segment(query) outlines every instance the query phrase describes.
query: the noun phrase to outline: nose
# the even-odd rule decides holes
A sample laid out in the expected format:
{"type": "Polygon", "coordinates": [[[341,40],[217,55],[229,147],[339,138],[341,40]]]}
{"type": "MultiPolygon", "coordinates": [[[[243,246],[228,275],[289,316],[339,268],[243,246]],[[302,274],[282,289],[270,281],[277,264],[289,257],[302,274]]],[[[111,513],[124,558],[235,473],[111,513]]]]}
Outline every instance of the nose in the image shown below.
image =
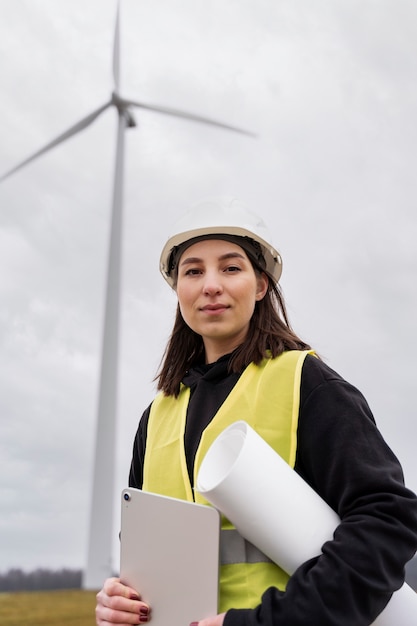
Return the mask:
{"type": "Polygon", "coordinates": [[[206,272],[204,277],[203,288],[203,294],[210,296],[216,295],[223,292],[223,287],[219,276],[217,272],[206,272]]]}

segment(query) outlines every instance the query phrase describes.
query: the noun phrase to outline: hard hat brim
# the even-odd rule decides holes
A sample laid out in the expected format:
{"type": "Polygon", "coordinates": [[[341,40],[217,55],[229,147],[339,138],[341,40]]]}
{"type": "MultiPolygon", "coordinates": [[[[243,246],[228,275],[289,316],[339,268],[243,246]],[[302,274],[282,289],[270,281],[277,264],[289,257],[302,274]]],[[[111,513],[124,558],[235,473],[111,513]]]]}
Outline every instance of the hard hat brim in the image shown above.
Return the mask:
{"type": "Polygon", "coordinates": [[[274,282],[278,282],[282,273],[282,258],[278,251],[269,243],[258,234],[246,228],[235,226],[222,226],[212,226],[193,229],[176,234],[169,238],[164,247],[161,253],[160,260],[160,270],[162,275],[171,287],[175,289],[175,278],[170,267],[170,262],[172,251],[177,247],[182,245],[191,239],[198,237],[210,236],[211,239],[215,234],[223,235],[228,235],[240,237],[247,237],[259,243],[260,244],[265,262],[265,267],[264,271],[269,275],[274,282]]]}

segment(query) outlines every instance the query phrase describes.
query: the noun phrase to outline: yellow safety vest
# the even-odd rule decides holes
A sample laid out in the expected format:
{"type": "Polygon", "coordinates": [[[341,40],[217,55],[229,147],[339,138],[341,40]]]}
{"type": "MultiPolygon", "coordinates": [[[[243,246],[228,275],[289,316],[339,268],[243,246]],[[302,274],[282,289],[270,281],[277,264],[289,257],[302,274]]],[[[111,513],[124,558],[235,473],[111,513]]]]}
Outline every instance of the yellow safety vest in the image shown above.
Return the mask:
{"type": "MultiPolygon", "coordinates": [[[[307,354],[315,354],[311,351],[287,351],[275,359],[266,358],[258,366],[251,364],[245,369],[235,386],[203,433],[195,458],[194,469],[194,485],[203,458],[212,443],[223,430],[235,421],[244,420],[261,435],[290,466],[294,467],[296,455],[301,373],[303,363],[307,354]]],[[[193,490],[188,475],[184,443],[185,424],[190,391],[188,387],[182,386],[178,398],[158,394],[153,403],[149,417],[144,467],[143,490],[210,505],[203,497],[193,490]]],[[[222,542],[226,556],[222,559],[220,575],[220,613],[231,608],[253,608],[259,604],[263,593],[270,586],[284,590],[289,576],[239,535],[229,520],[222,516],[222,542]]]]}

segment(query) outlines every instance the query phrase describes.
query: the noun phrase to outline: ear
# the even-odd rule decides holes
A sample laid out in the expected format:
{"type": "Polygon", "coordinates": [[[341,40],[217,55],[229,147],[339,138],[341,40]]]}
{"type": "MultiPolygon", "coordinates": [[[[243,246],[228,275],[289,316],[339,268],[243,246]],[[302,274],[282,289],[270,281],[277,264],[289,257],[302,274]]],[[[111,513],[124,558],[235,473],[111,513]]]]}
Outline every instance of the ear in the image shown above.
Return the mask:
{"type": "Polygon", "coordinates": [[[259,301],[263,299],[266,294],[268,289],[269,281],[267,275],[263,272],[259,274],[257,274],[257,282],[256,301],[259,301]]]}

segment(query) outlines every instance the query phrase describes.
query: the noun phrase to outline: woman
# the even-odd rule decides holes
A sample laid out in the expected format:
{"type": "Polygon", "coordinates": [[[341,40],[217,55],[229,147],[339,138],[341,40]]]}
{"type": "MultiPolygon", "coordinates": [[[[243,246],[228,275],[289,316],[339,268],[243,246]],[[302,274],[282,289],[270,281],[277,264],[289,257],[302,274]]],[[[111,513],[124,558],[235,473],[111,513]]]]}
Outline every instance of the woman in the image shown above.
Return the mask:
{"type": "MultiPolygon", "coordinates": [[[[161,254],[161,271],[178,296],[178,309],[173,331],[158,378],[159,394],[143,415],[135,439],[129,486],[191,500],[199,464],[215,435],[242,415],[342,518],[332,540],[323,545],[323,554],[304,563],[291,577],[261,555],[252,562],[243,555],[221,568],[219,615],[193,623],[202,626],[281,626],[311,625],[364,626],[372,623],[404,580],[404,567],[417,548],[417,497],[404,486],[401,466],[377,429],[369,407],[360,392],[325,365],[291,329],[277,283],[281,274],[281,257],[270,243],[265,225],[234,199],[206,200],[181,219],[161,254]],[[293,415],[299,416],[294,429],[293,415]]],[[[133,590],[114,578],[107,580],[97,597],[97,624],[136,624],[151,621],[151,608],[139,599],[140,590],[133,590]]],[[[231,527],[225,520],[224,531],[231,527]]]]}

